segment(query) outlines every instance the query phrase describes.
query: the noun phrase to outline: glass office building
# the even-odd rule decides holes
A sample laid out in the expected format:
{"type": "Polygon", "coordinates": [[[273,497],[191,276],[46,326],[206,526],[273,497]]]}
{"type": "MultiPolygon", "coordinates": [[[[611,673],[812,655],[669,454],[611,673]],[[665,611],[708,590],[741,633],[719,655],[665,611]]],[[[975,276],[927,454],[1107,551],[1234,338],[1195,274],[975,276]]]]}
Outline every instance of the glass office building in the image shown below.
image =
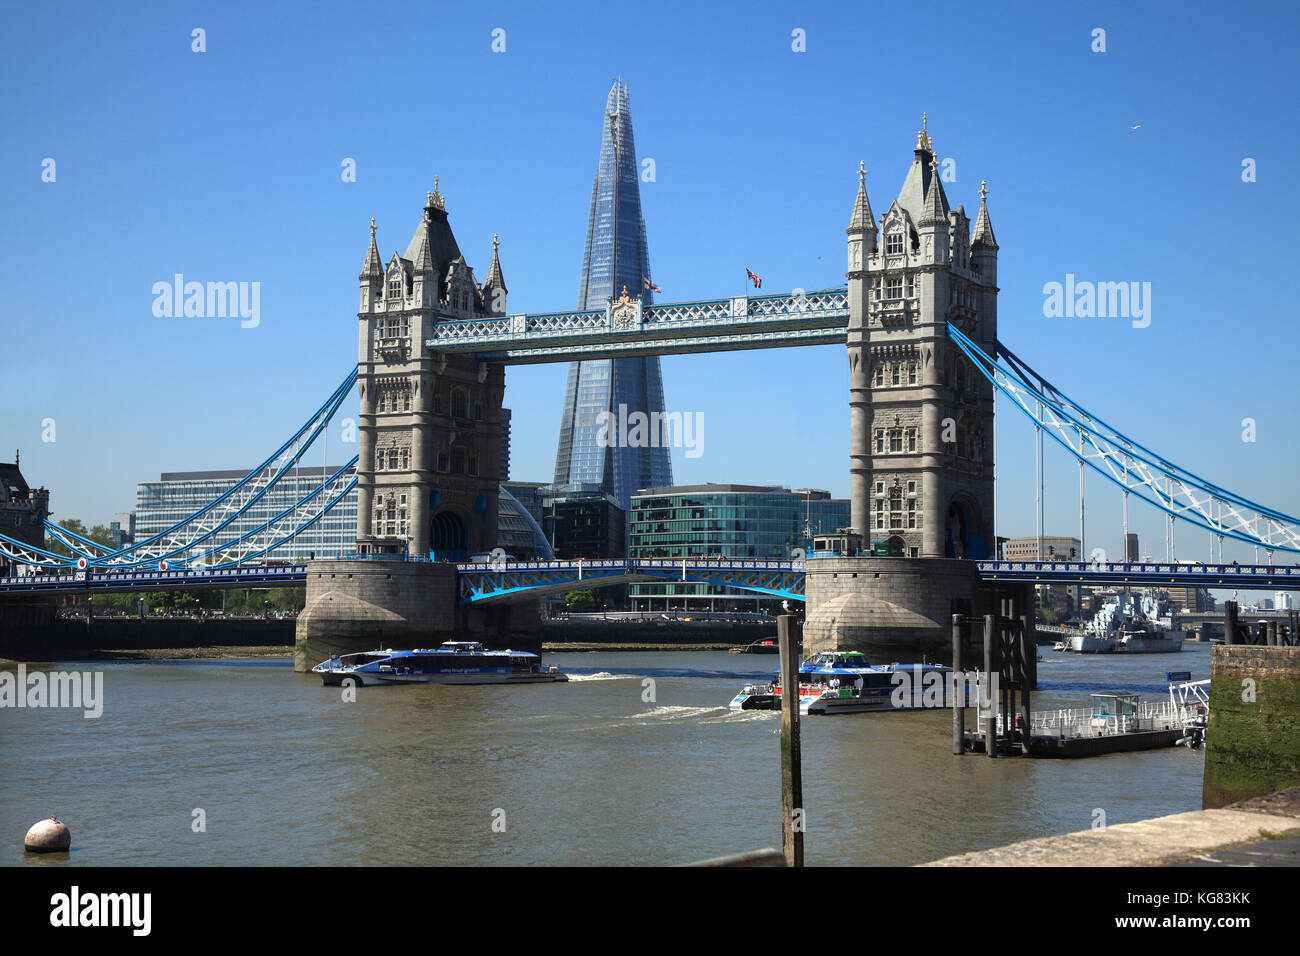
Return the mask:
{"type": "MultiPolygon", "coordinates": [[[[780,487],[710,484],[648,489],[633,496],[630,520],[630,558],[666,558],[770,560],[789,560],[811,550],[811,536],[848,526],[849,500],[831,498],[828,492],[808,489],[792,490],[780,487]]],[[[686,611],[753,611],[778,608],[781,601],[757,596],[749,592],[694,583],[632,584],[629,594],[633,610],[686,611]]]]}
{"type": "MultiPolygon", "coordinates": [[[[134,541],[140,542],[166,530],[227,491],[247,475],[247,471],[224,470],[192,472],[163,473],[158,481],[137,483],[134,541]]],[[[313,556],[326,557],[355,551],[357,500],[355,488],[310,528],[265,555],[265,560],[307,561],[313,556]]],[[[337,470],[338,466],[304,466],[287,474],[247,511],[199,550],[250,532],[314,490],[323,480],[337,470]]],[[[348,472],[349,481],[356,474],[354,468],[348,472]]]]}
{"type": "MultiPolygon", "coordinates": [[[[641,488],[668,486],[673,480],[667,447],[614,447],[597,441],[602,422],[601,411],[616,417],[622,404],[628,413],[664,411],[664,398],[658,357],[636,357],[571,363],[568,373],[553,486],[592,485],[613,496],[626,511],[634,493],[641,488]]],[[[598,169],[594,183],[578,303],[579,310],[603,309],[609,299],[619,297],[625,288],[630,298],[641,297],[647,306],[652,302],[646,231],[640,203],[638,170],[630,116],[628,89],[617,80],[608,95],[598,169]]]]}
{"type": "MultiPolygon", "coordinates": [[[[202,508],[246,476],[245,470],[163,473],[158,481],[137,484],[135,523],[135,542],[139,542],[161,532],[202,508]]],[[[355,553],[356,549],[357,517],[356,488],[309,528],[257,560],[300,562],[355,553]]],[[[268,493],[221,533],[220,542],[250,532],[312,491],[338,467],[303,467],[283,477],[268,493]]],[[[500,489],[498,513],[498,543],[508,554],[521,559],[550,559],[551,551],[538,521],[504,487],[500,489]]],[[[355,467],[348,472],[349,479],[355,475],[355,467]]]]}

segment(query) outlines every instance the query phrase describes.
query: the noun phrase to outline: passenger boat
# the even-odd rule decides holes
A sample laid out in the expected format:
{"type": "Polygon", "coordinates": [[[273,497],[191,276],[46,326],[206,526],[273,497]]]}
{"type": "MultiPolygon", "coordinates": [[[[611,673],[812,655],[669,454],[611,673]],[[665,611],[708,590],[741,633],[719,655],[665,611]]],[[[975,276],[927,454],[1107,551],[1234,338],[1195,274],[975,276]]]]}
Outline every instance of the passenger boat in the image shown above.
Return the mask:
{"type": "MultiPolygon", "coordinates": [[[[953,690],[950,667],[925,663],[908,665],[897,663],[872,666],[861,652],[851,651],[820,652],[801,664],[799,671],[799,705],[801,714],[835,714],[891,710],[904,710],[951,706],[953,690]]],[[[764,709],[780,709],[783,696],[779,671],[768,684],[747,684],[728,705],[733,710],[764,709]]]]}
{"type": "Polygon", "coordinates": [[[512,684],[568,681],[568,676],[554,667],[541,664],[539,655],[522,651],[485,649],[480,642],[444,642],[438,649],[378,650],[334,656],[312,668],[312,672],[320,674],[326,686],[339,686],[348,678],[360,685],[412,683],[475,684],[512,684]]]}

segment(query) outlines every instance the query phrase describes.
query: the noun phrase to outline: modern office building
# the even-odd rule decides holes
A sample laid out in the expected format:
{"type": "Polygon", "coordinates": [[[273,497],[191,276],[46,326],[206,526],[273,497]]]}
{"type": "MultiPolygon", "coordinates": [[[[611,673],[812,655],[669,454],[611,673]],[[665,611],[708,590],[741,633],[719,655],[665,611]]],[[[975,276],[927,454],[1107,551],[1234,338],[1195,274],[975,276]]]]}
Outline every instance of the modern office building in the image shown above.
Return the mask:
{"type": "MultiPolygon", "coordinates": [[[[163,473],[158,481],[142,482],[137,485],[135,520],[135,541],[139,543],[166,530],[227,491],[247,475],[246,469],[163,473]]],[[[355,489],[310,528],[266,555],[266,560],[309,561],[314,556],[332,556],[356,551],[357,498],[355,489]]],[[[305,466],[288,473],[264,496],[224,530],[221,540],[227,540],[250,532],[314,490],[322,480],[335,472],[339,466],[305,466]]],[[[406,524],[405,511],[399,516],[394,509],[394,523],[406,524]]]]}
{"type": "Polygon", "coordinates": [[[109,531],[113,539],[114,547],[120,550],[134,543],[136,526],[134,513],[121,513],[116,521],[110,522],[109,531]]]}
{"type": "MultiPolygon", "coordinates": [[[[134,531],[136,543],[158,534],[210,502],[247,475],[245,470],[162,473],[159,481],[138,483],[134,531]]],[[[355,488],[315,524],[265,556],[269,560],[305,561],[317,557],[329,557],[356,552],[357,496],[355,488]]],[[[507,553],[520,559],[548,559],[552,554],[539,522],[505,487],[501,487],[497,521],[497,544],[507,553]]],[[[314,489],[322,479],[337,470],[337,466],[303,467],[281,479],[271,491],[225,530],[222,541],[249,532],[314,489]]],[[[385,521],[391,520],[394,535],[406,535],[409,530],[408,511],[396,496],[391,511],[382,512],[385,521]]]]}
{"type": "MultiPolygon", "coordinates": [[[[630,519],[630,558],[718,558],[787,560],[809,551],[812,535],[844,528],[849,520],[849,500],[832,499],[828,492],[805,489],[793,491],[782,487],[723,484],[701,485],[646,489],[633,497],[630,519]]],[[[636,584],[630,587],[631,607],[636,610],[678,610],[755,611],[778,608],[780,600],[758,597],[754,593],[688,583],[636,584]]]]}
{"type": "Polygon", "coordinates": [[[503,407],[500,411],[499,473],[500,482],[505,483],[509,480],[510,470],[510,437],[512,413],[510,409],[503,407]]]}
{"type": "Polygon", "coordinates": [[[1010,561],[1065,560],[1079,560],[1080,543],[1079,538],[1055,536],[1046,536],[1042,537],[1043,555],[1039,554],[1037,536],[1007,538],[1003,546],[1004,560],[1010,561]]]}
{"type": "Polygon", "coordinates": [[[596,486],[570,486],[546,494],[543,527],[558,559],[574,559],[579,558],[602,559],[623,558],[627,556],[627,526],[626,513],[612,495],[603,492],[596,486]]]}
{"type": "MultiPolygon", "coordinates": [[[[603,413],[617,417],[621,406],[626,406],[626,414],[664,412],[664,398],[658,357],[634,357],[570,363],[568,374],[553,483],[557,489],[573,485],[593,485],[616,500],[626,512],[633,494],[641,488],[669,486],[673,480],[667,447],[618,447],[617,429],[602,429],[603,413]]],[[[629,94],[622,81],[616,81],[607,98],[598,169],[593,187],[578,303],[578,309],[599,309],[624,293],[649,305],[652,299],[646,230],[640,203],[638,169],[631,122],[629,94]]]]}

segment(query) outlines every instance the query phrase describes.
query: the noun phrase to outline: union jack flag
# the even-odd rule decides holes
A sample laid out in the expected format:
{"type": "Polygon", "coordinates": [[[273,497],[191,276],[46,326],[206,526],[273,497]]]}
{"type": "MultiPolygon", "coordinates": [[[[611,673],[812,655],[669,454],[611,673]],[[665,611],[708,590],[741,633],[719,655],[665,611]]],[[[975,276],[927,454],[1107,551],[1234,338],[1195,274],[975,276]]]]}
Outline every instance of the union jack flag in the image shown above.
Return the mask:
{"type": "Polygon", "coordinates": [[[663,290],[651,281],[648,277],[643,277],[643,283],[645,290],[653,292],[660,292],[663,290]]]}
{"type": "Polygon", "coordinates": [[[747,278],[753,282],[756,289],[761,288],[762,282],[761,278],[747,268],[746,269],[747,278]]]}

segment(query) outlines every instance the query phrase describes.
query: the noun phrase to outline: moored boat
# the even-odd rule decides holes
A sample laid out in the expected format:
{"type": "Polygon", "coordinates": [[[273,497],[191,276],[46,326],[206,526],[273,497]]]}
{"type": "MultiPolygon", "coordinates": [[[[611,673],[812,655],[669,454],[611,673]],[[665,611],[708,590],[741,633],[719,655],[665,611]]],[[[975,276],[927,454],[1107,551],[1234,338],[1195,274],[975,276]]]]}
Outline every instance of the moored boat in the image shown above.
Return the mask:
{"type": "Polygon", "coordinates": [[[340,686],[346,679],[362,685],[409,683],[480,684],[510,684],[567,681],[569,677],[554,667],[542,665],[538,654],[522,651],[485,649],[480,642],[444,642],[438,649],[379,650],[334,656],[312,668],[312,672],[320,674],[326,686],[340,686]]]}
{"type": "MultiPolygon", "coordinates": [[[[832,651],[816,653],[799,667],[799,705],[801,714],[836,714],[951,706],[953,690],[951,667],[931,664],[903,664],[871,665],[860,651],[832,651]]],[[[779,671],[769,684],[749,684],[729,703],[730,709],[780,709],[783,696],[779,671]]]]}

